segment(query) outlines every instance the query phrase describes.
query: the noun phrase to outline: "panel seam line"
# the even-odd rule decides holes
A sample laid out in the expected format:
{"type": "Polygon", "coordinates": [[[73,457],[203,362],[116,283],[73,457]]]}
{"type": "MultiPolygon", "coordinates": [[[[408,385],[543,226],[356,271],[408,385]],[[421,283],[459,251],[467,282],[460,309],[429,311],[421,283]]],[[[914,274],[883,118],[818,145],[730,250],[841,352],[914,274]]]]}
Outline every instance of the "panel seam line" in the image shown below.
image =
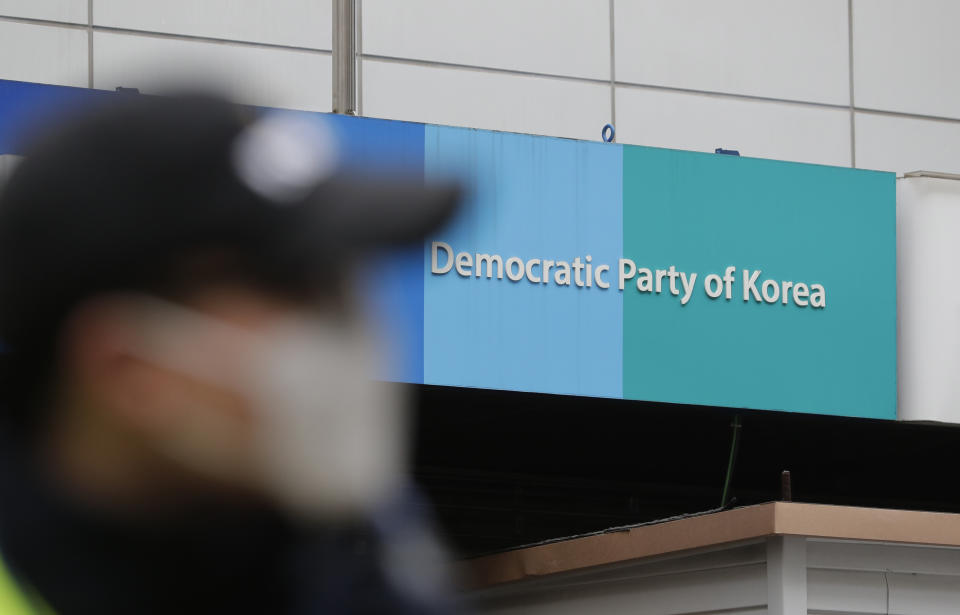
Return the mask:
{"type": "MultiPolygon", "coordinates": [[[[164,32],[108,26],[42,19],[17,17],[0,15],[0,21],[46,26],[88,30],[110,33],[145,37],[183,40],[219,44],[226,44],[249,47],[303,52],[322,55],[331,55],[333,50],[316,47],[309,47],[276,43],[261,42],[208,36],[164,32]]],[[[92,14],[88,21],[92,21],[92,14]]]]}

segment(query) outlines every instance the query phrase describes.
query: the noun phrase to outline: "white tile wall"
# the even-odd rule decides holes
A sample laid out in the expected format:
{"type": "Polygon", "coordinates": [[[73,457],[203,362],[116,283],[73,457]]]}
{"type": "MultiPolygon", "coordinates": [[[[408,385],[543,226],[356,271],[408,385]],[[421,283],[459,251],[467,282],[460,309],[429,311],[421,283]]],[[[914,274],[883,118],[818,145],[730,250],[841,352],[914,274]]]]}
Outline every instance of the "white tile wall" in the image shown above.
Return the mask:
{"type": "Polygon", "coordinates": [[[616,77],[618,81],[796,100],[841,104],[849,104],[849,86],[846,0],[645,0],[617,0],[615,7],[616,77]]]}
{"type": "Polygon", "coordinates": [[[960,24],[960,2],[955,0],[854,0],[854,58],[855,102],[858,107],[949,117],[960,118],[960,38],[957,31],[960,24]]]}
{"type": "Polygon", "coordinates": [[[331,0],[165,0],[152,2],[124,0],[94,0],[94,25],[176,34],[295,46],[316,49],[331,50],[332,16],[331,0]]]}
{"type": "Polygon", "coordinates": [[[714,95],[694,94],[630,87],[617,87],[617,142],[712,152],[717,147],[740,150],[740,155],[843,166],[850,163],[850,122],[848,110],[816,107],[796,104],[738,99],[714,95]]]}
{"type": "Polygon", "coordinates": [[[609,79],[610,50],[609,45],[609,0],[492,0],[468,2],[443,0],[362,0],[363,52],[370,54],[601,79],[609,79]]]}
{"type": "Polygon", "coordinates": [[[937,121],[858,112],[856,116],[856,135],[857,167],[898,172],[921,170],[954,173],[960,173],[960,122],[937,121]]]}
{"type": "Polygon", "coordinates": [[[390,62],[365,60],[363,64],[363,114],[369,116],[412,121],[596,140],[609,115],[609,86],[569,80],[459,69],[428,67],[390,62]]]}
{"type": "Polygon", "coordinates": [[[0,16],[40,19],[86,24],[88,20],[87,16],[88,0],[0,0],[0,16]]]}
{"type": "Polygon", "coordinates": [[[253,104],[321,111],[329,111],[331,107],[331,59],[329,55],[313,52],[181,40],[148,36],[97,32],[94,39],[94,87],[111,90],[118,86],[139,88],[144,92],[153,92],[167,88],[173,79],[222,88],[240,102],[253,104]]]}
{"type": "Polygon", "coordinates": [[[88,33],[83,29],[68,27],[54,27],[6,21],[0,21],[0,79],[28,81],[59,85],[87,87],[88,82],[88,33]]]}
{"type": "MultiPolygon", "coordinates": [[[[746,155],[841,165],[850,164],[850,113],[844,109],[716,95],[711,92],[835,105],[849,105],[847,0],[615,0],[617,80],[704,93],[619,85],[616,96],[618,141],[708,151],[720,146],[740,149],[746,155]]],[[[373,116],[596,140],[610,113],[609,63],[609,0],[362,0],[363,50],[369,55],[397,57],[405,62],[365,59],[362,76],[363,112],[373,116]],[[566,77],[519,75],[515,71],[566,77]],[[454,64],[492,68],[477,71],[454,64]]],[[[321,53],[180,39],[194,36],[328,50],[331,44],[332,0],[137,0],[92,0],[97,27],[156,32],[158,36],[98,30],[94,42],[94,87],[111,89],[119,85],[153,91],[176,71],[221,84],[243,102],[315,110],[330,110],[331,57],[321,53]]],[[[857,112],[856,166],[904,172],[919,168],[960,173],[960,37],[954,35],[960,15],[959,0],[853,0],[855,102],[860,108],[957,118],[956,122],[857,112]]],[[[84,28],[37,25],[15,21],[28,18],[86,24],[87,0],[0,0],[0,78],[77,86],[87,86],[87,33],[84,28]]]]}

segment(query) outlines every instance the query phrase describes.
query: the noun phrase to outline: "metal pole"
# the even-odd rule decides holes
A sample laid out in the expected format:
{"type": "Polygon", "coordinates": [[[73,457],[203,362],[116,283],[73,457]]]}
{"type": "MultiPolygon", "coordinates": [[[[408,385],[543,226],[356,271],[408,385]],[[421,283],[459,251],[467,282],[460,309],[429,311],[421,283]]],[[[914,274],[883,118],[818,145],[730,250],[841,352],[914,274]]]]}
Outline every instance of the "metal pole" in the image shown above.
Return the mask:
{"type": "Polygon", "coordinates": [[[333,0],[332,49],[332,109],[334,113],[357,115],[357,73],[356,50],[356,0],[333,0]]]}
{"type": "Polygon", "coordinates": [[[721,508],[727,508],[730,504],[730,488],[735,468],[739,445],[741,429],[740,415],[736,414],[731,425],[732,429],[732,439],[730,453],[726,475],[724,482],[721,500],[721,508]]]}
{"type": "Polygon", "coordinates": [[[780,500],[786,502],[792,502],[792,484],[790,471],[784,470],[781,475],[781,495],[780,500]]]}

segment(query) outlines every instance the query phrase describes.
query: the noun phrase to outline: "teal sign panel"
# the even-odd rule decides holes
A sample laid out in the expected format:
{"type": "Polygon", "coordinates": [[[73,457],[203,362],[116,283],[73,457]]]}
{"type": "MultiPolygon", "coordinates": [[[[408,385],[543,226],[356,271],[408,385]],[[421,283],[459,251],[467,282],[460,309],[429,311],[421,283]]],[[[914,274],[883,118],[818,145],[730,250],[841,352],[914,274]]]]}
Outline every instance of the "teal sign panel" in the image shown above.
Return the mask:
{"type": "Polygon", "coordinates": [[[678,296],[624,290],[624,397],[636,399],[810,412],[893,419],[896,415],[896,324],[895,189],[893,174],[756,159],[627,146],[623,151],[624,185],[623,224],[624,256],[655,270],[670,267],[697,274],[696,288],[685,306],[678,296]],[[707,274],[722,276],[732,266],[729,298],[724,283],[720,295],[712,299],[704,287],[707,274]],[[823,289],[822,305],[812,297],[815,286],[823,289]],[[811,296],[795,292],[804,283],[811,296]]]}

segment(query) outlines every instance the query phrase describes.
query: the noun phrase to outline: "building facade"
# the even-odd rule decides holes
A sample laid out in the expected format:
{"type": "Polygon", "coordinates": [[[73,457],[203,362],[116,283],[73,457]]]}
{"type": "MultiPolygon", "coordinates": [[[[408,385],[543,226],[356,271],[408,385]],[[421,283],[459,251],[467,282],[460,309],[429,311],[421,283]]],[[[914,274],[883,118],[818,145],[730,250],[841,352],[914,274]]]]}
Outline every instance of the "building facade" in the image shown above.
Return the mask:
{"type": "MultiPolygon", "coordinates": [[[[420,371],[399,378],[419,385],[416,472],[457,551],[468,557],[573,535],[613,551],[632,544],[617,557],[571,560],[555,570],[542,545],[478,560],[495,582],[472,590],[477,607],[496,612],[609,612],[708,613],[944,612],[960,592],[960,496],[952,486],[960,419],[955,291],[960,165],[959,4],[951,0],[563,0],[356,0],[356,114],[419,124],[376,126],[364,139],[391,133],[427,174],[452,161],[475,161],[479,151],[511,156],[512,174],[534,176],[541,204],[521,190],[523,182],[474,168],[478,184],[506,185],[522,197],[483,200],[519,230],[514,234],[478,216],[474,226],[433,239],[448,246],[447,267],[428,261],[421,296],[420,371]],[[586,236],[594,263],[614,272],[630,256],[632,286],[645,253],[622,238],[643,235],[646,219],[631,219],[629,206],[679,166],[684,169],[658,189],[659,197],[718,178],[717,190],[686,194],[660,223],[702,222],[711,204],[746,221],[763,218],[762,202],[737,191],[759,177],[775,189],[793,176],[782,200],[798,216],[758,222],[762,233],[781,226],[794,236],[753,242],[735,223],[718,246],[746,246],[744,254],[778,255],[786,268],[826,270],[832,258],[838,273],[825,290],[834,330],[773,327],[756,336],[753,355],[729,359],[691,329],[691,359],[707,378],[688,386],[680,376],[662,394],[671,369],[631,390],[624,364],[652,371],[685,358],[625,319],[625,302],[598,301],[591,329],[571,356],[557,341],[562,322],[510,347],[508,369],[473,356],[457,364],[456,348],[480,348],[499,334],[489,326],[463,327],[446,313],[480,314],[490,296],[451,285],[471,276],[449,260],[462,251],[473,257],[501,255],[510,278],[511,249],[532,284],[532,246],[577,255],[586,236]],[[816,508],[823,523],[777,532],[775,519],[744,534],[739,511],[790,497],[814,505],[846,505],[841,511],[816,508]],[[658,551],[645,546],[673,526],[649,523],[694,512],[704,540],[658,551]],[[759,373],[787,353],[795,360],[790,379],[754,388],[748,376],[723,390],[744,364],[759,373]],[[838,347],[797,353],[777,345],[785,330],[791,342],[835,340],[838,347]],[[522,363],[536,353],[551,370],[524,376],[522,363]],[[719,147],[766,161],[712,156],[719,147]],[[892,523],[875,509],[912,509],[892,523]],[[916,510],[942,512],[931,529],[916,510]],[[605,126],[617,143],[631,148],[599,144],[605,126]],[[571,216],[560,224],[538,223],[561,211],[571,216]],[[857,534],[858,520],[870,520],[877,532],[857,534]],[[780,482],[783,470],[793,473],[793,492],[780,482]],[[837,514],[845,519],[844,533],[832,527],[837,514]],[[815,200],[835,180],[829,199],[815,200]]],[[[225,89],[241,103],[324,113],[333,110],[335,0],[48,0],[0,0],[0,87],[17,81],[107,91],[130,87],[149,94],[184,76],[225,89]]],[[[751,309],[822,309],[796,288],[805,278],[778,278],[768,292],[760,277],[751,309]]],[[[706,229],[684,242],[662,235],[657,255],[681,247],[684,260],[711,241],[706,229]]],[[[717,298],[722,295],[724,261],[690,266],[716,267],[717,298]]],[[[747,331],[759,321],[747,315],[737,325],[747,331]]],[[[0,175],[16,161],[0,154],[0,175]]]]}

